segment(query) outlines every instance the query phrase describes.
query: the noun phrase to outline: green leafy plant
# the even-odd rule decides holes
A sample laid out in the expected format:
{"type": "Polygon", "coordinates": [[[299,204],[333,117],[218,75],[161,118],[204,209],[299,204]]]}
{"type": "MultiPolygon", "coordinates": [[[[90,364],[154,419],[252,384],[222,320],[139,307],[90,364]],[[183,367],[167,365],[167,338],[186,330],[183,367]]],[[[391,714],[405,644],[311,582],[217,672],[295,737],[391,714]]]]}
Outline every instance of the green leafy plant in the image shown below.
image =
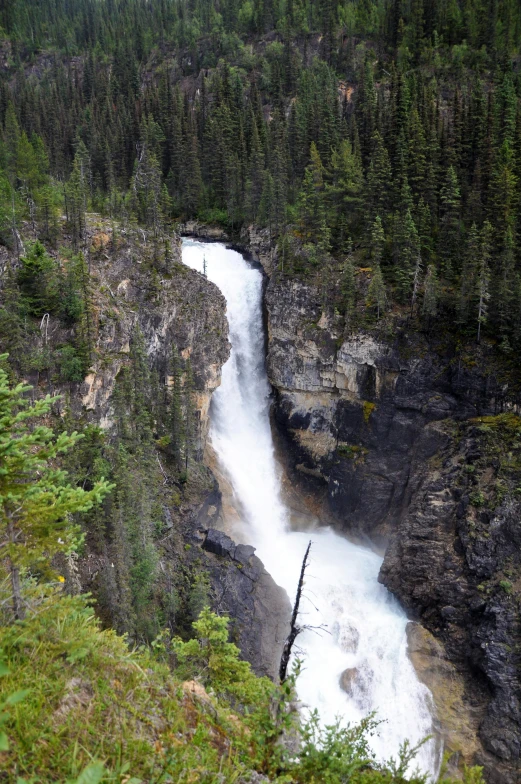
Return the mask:
{"type": "Polygon", "coordinates": [[[77,546],[81,535],[78,527],[71,524],[69,516],[75,512],[85,511],[101,501],[112,488],[103,478],[89,490],[71,486],[67,481],[67,473],[56,466],[56,459],[71,448],[82,436],[76,433],[69,435],[64,432],[55,437],[52,429],[38,422],[49,413],[55,399],[48,396],[33,403],[24,394],[31,388],[20,383],[11,389],[6,372],[0,368],[0,530],[2,538],[0,557],[6,559],[10,576],[14,616],[18,619],[24,618],[25,610],[22,594],[21,575],[23,570],[34,567],[52,572],[51,563],[56,553],[68,553],[77,546]]]}
{"type": "MultiPolygon", "coordinates": [[[[8,736],[3,728],[9,717],[9,708],[22,702],[29,693],[29,689],[22,689],[11,693],[0,703],[0,752],[4,752],[9,751],[9,741],[8,736]]],[[[9,675],[9,669],[0,657],[0,678],[9,675]]]]}
{"type": "Polygon", "coordinates": [[[509,580],[505,579],[502,579],[499,584],[505,593],[509,594],[512,592],[512,588],[513,588],[512,584],[509,580]]]}

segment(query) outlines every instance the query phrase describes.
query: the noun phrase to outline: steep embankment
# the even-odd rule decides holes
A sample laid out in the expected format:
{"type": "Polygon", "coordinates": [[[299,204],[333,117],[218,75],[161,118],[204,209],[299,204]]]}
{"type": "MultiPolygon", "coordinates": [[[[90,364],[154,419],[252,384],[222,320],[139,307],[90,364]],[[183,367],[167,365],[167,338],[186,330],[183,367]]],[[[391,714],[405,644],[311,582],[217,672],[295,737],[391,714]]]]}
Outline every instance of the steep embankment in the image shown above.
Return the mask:
{"type": "MultiPolygon", "coordinates": [[[[175,633],[189,633],[192,622],[207,600],[218,612],[231,615],[233,637],[258,674],[276,674],[285,632],[276,619],[287,610],[285,593],[277,587],[253,553],[235,548],[231,542],[217,546],[210,530],[220,523],[221,498],[214,476],[201,461],[208,431],[210,397],[220,383],[221,369],[229,354],[228,331],[224,299],[214,284],[181,263],[181,241],[172,235],[159,251],[142,230],[114,225],[94,215],[89,218],[89,269],[85,310],[91,344],[90,363],[84,382],[64,382],[55,368],[64,346],[74,345],[75,332],[53,313],[31,324],[24,337],[26,356],[43,358],[35,370],[31,362],[19,363],[22,375],[32,384],[36,394],[62,394],[56,408],[67,428],[83,431],[85,437],[67,465],[73,479],[87,485],[98,470],[114,482],[115,488],[101,510],[83,520],[87,543],[79,559],[71,559],[63,566],[70,592],[91,591],[97,600],[97,612],[105,624],[127,634],[134,640],[152,639],[165,626],[175,633]]],[[[16,278],[20,261],[5,254],[0,275],[0,288],[11,270],[16,278]]],[[[71,253],[53,253],[57,266],[67,270],[71,253]]]]}
{"type": "MultiPolygon", "coordinates": [[[[100,256],[95,275],[97,292],[105,292],[106,309],[100,308],[97,360],[82,389],[82,405],[110,430],[111,425],[112,401],[115,379],[125,362],[133,332],[140,327],[150,368],[168,385],[172,381],[168,374],[170,354],[174,345],[181,359],[190,361],[194,391],[193,400],[197,425],[194,431],[196,459],[201,461],[208,432],[211,395],[220,383],[221,369],[229,354],[228,333],[224,299],[218,289],[204,277],[181,264],[181,244],[176,236],[171,251],[173,257],[168,274],[150,279],[150,269],[141,270],[139,257],[125,244],[115,253],[100,256]]],[[[286,598],[251,552],[243,551],[229,543],[215,547],[216,535],[206,535],[206,530],[217,524],[220,514],[220,493],[210,472],[200,463],[196,470],[196,481],[189,483],[182,493],[170,493],[163,501],[163,513],[167,520],[167,531],[160,544],[160,569],[189,571],[192,592],[200,586],[209,591],[213,608],[231,616],[233,632],[243,654],[260,674],[275,675],[284,637],[278,620],[286,606],[286,598]]],[[[153,479],[160,487],[167,483],[167,476],[157,474],[153,479]]],[[[163,459],[159,452],[158,463],[163,459]]]]}
{"type": "Polygon", "coordinates": [[[374,328],[345,331],[343,318],[323,307],[322,293],[312,285],[273,275],[266,290],[266,304],[269,335],[268,372],[277,395],[273,414],[285,447],[292,476],[324,517],[343,530],[382,543],[390,540],[380,578],[431,633],[410,625],[410,651],[419,673],[434,692],[447,749],[485,764],[489,782],[516,782],[520,743],[518,654],[521,637],[518,621],[521,566],[517,549],[519,504],[516,486],[516,465],[520,431],[517,417],[511,417],[509,436],[495,418],[483,427],[471,419],[484,414],[496,414],[509,400],[509,388],[490,371],[491,351],[485,348],[467,356],[456,353],[450,344],[419,333],[405,320],[386,330],[374,328]]]}

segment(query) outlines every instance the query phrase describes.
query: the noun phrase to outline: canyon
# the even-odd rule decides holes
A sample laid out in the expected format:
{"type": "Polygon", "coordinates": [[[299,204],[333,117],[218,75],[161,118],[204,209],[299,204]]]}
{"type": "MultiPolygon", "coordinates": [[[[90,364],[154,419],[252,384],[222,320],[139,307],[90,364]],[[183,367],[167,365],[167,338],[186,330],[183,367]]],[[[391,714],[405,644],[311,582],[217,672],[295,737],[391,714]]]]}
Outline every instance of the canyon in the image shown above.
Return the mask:
{"type": "Polygon", "coordinates": [[[385,553],[379,577],[421,625],[410,624],[409,647],[418,672],[433,691],[447,752],[455,752],[454,761],[476,761],[485,766],[487,781],[513,783],[518,780],[520,743],[519,624],[514,585],[520,574],[519,539],[520,506],[515,486],[515,465],[519,447],[515,437],[501,446],[509,411],[516,411],[516,390],[497,379],[485,350],[464,359],[436,337],[420,333],[404,319],[389,336],[376,329],[346,330],[342,319],[324,304],[320,288],[272,272],[265,294],[268,338],[267,371],[275,392],[273,419],[292,479],[317,510],[341,532],[380,545],[385,553]],[[504,461],[502,452],[514,449],[504,461]]]}
{"type": "MultiPolygon", "coordinates": [[[[514,784],[518,781],[521,734],[519,660],[520,505],[516,479],[521,443],[512,413],[518,409],[517,390],[494,366],[494,348],[484,344],[469,355],[456,351],[449,341],[417,329],[410,320],[397,321],[392,332],[373,327],[349,327],[315,283],[284,275],[267,233],[250,230],[236,240],[245,256],[262,269],[267,373],[272,392],[272,429],[283,474],[283,497],[295,519],[310,525],[317,519],[384,558],[378,579],[395,595],[411,619],[407,629],[408,651],[419,678],[431,691],[435,704],[435,730],[450,755],[449,771],[457,771],[463,764],[480,763],[490,784],[514,784]]],[[[206,575],[213,609],[230,616],[232,636],[257,673],[275,677],[291,608],[287,593],[277,585],[251,547],[240,543],[234,530],[224,530],[229,493],[208,446],[211,401],[230,351],[224,299],[214,283],[181,263],[181,239],[172,236],[170,269],[152,277],[145,261],[149,252],[138,231],[128,230],[113,242],[105,222],[90,222],[97,344],[95,361],[84,383],[50,390],[64,394],[60,414],[68,410],[82,423],[99,424],[108,435],[115,429],[113,391],[122,368],[129,367],[131,342],[139,326],[150,368],[160,377],[167,377],[168,354],[173,344],[192,369],[197,422],[196,445],[197,468],[181,494],[174,480],[164,480],[161,451],[149,481],[162,514],[164,535],[156,546],[161,585],[170,585],[182,574],[191,586],[200,574],[206,575]]],[[[81,589],[100,595],[100,582],[115,558],[111,545],[103,552],[87,537],[87,549],[77,565],[81,589]]],[[[64,329],[52,321],[47,335],[35,334],[35,344],[61,345],[64,329]]],[[[189,224],[183,230],[213,240],[228,240],[221,231],[189,224]]],[[[110,604],[99,606],[104,624],[114,625],[118,591],[110,604]]],[[[27,378],[37,389],[48,382],[35,371],[27,378]]]]}
{"type": "MultiPolygon", "coordinates": [[[[494,345],[475,346],[470,352],[460,351],[447,336],[419,331],[410,319],[400,319],[391,333],[377,328],[348,329],[343,318],[325,301],[320,286],[284,275],[266,233],[251,228],[242,232],[240,247],[264,270],[268,378],[274,391],[273,428],[297,514],[320,518],[355,541],[372,543],[385,555],[378,579],[400,600],[412,619],[408,629],[409,653],[421,680],[433,691],[441,735],[452,769],[475,761],[483,766],[491,784],[513,784],[518,781],[521,735],[519,664],[520,634],[517,587],[521,571],[519,547],[521,509],[515,483],[520,444],[516,429],[508,431],[519,405],[519,391],[497,364],[494,345]]],[[[203,228],[199,234],[210,241],[227,238],[203,228]]]]}

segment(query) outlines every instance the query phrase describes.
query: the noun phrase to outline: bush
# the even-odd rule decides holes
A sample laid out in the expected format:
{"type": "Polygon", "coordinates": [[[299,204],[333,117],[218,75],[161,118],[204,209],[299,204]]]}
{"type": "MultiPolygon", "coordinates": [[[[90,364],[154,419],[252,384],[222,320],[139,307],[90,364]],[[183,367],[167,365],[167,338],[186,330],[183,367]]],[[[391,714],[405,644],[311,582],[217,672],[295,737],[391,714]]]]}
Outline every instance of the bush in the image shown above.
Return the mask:
{"type": "Polygon", "coordinates": [[[30,246],[26,256],[21,259],[21,267],[18,273],[18,282],[22,295],[22,299],[28,314],[37,317],[41,317],[46,313],[54,314],[60,310],[60,292],[61,276],[57,262],[47,253],[43,245],[38,241],[30,246]]]}
{"type": "Polygon", "coordinates": [[[73,346],[68,345],[57,351],[59,368],[61,380],[68,382],[82,382],[84,378],[84,369],[82,360],[73,346]]]}

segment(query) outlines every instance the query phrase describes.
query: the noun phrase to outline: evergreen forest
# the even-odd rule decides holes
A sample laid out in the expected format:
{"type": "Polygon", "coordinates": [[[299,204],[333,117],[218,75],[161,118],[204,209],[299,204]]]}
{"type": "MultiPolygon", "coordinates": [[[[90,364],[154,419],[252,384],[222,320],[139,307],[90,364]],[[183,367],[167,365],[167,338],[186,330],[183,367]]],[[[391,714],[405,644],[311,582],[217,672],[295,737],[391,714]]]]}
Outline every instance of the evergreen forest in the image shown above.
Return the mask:
{"type": "Polygon", "coordinates": [[[337,259],[343,273],[341,307],[347,308],[353,296],[353,264],[374,270],[366,304],[378,317],[395,302],[411,309],[428,325],[437,312],[449,317],[465,339],[492,334],[507,355],[519,344],[521,210],[520,7],[515,0],[325,0],[319,2],[251,0],[239,1],[125,0],[44,0],[36,4],[12,0],[1,11],[3,69],[0,82],[1,168],[0,232],[3,243],[16,246],[19,223],[30,220],[42,240],[57,242],[57,217],[65,212],[74,246],[80,245],[85,213],[88,209],[118,220],[136,220],[158,237],[163,226],[193,218],[226,226],[232,233],[247,225],[266,227],[280,246],[281,270],[299,276],[317,275],[337,259]]]}

